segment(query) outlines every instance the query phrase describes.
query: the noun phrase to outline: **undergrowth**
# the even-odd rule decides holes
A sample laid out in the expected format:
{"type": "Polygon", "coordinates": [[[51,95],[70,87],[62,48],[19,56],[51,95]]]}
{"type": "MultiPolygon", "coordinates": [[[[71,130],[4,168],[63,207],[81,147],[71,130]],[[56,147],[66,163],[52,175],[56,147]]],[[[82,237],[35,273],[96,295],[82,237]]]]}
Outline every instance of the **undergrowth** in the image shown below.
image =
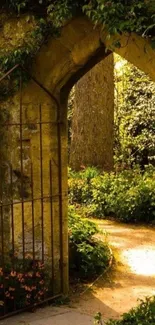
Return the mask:
{"type": "Polygon", "coordinates": [[[104,218],[111,217],[124,222],[130,222],[151,223],[155,221],[155,168],[148,166],[144,173],[141,173],[140,169],[138,168],[116,172],[106,173],[107,172],[101,173],[95,168],[89,168],[77,173],[70,170],[69,173],[69,200],[70,204],[73,204],[80,214],[86,217],[91,217],[104,218]]]}
{"type": "Polygon", "coordinates": [[[144,299],[146,300],[141,301],[138,307],[132,309],[127,313],[122,316],[121,320],[111,320],[106,323],[106,325],[154,325],[155,323],[155,296],[152,297],[144,299]]]}
{"type": "Polygon", "coordinates": [[[104,242],[101,242],[94,237],[99,233],[99,230],[95,223],[83,218],[75,213],[74,207],[69,207],[69,241],[70,263],[70,277],[76,277],[86,279],[91,279],[95,277],[99,274],[103,272],[108,267],[111,256],[111,253],[109,249],[108,244],[105,237],[104,242]]]}

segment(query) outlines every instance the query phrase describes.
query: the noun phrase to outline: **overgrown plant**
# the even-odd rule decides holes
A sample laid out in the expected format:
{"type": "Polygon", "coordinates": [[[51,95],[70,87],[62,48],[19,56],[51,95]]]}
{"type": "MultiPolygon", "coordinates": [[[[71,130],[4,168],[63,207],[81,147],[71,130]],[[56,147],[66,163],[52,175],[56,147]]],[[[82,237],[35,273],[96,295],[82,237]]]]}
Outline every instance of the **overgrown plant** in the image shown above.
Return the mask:
{"type": "Polygon", "coordinates": [[[154,222],[155,218],[155,169],[151,166],[146,169],[145,173],[142,174],[138,167],[132,170],[125,169],[125,170],[114,173],[104,173],[94,177],[88,182],[87,178],[81,178],[82,172],[77,173],[76,176],[71,173],[71,177],[69,179],[69,195],[70,203],[74,205],[78,211],[86,216],[102,218],[112,217],[125,222],[154,222]]]}
{"type": "MultiPolygon", "coordinates": [[[[116,0],[95,0],[91,1],[87,0],[44,0],[32,0],[1,0],[1,11],[5,10],[17,14],[17,16],[27,13],[35,16],[37,23],[37,29],[35,29],[34,34],[36,39],[33,43],[25,40],[23,48],[16,48],[10,53],[3,54],[0,58],[2,72],[7,71],[10,66],[12,67],[15,63],[20,63],[24,64],[31,59],[35,57],[36,49],[39,49],[40,45],[45,42],[47,38],[57,31],[60,31],[65,21],[76,15],[84,13],[86,15],[92,20],[94,24],[100,24],[107,30],[107,38],[114,34],[121,34],[124,32],[135,32],[144,37],[149,38],[153,48],[155,47],[155,6],[153,1],[133,0],[128,1],[122,0],[114,1],[116,0]],[[30,43],[34,45],[30,47],[30,43]]],[[[119,47],[120,44],[118,39],[114,46],[119,47]]]]}
{"type": "Polygon", "coordinates": [[[149,297],[144,300],[141,300],[141,301],[138,307],[132,309],[127,313],[126,313],[122,316],[121,320],[111,320],[107,322],[106,321],[106,325],[154,325],[155,323],[155,296],[151,297],[149,297]]]}
{"type": "Polygon", "coordinates": [[[155,323],[155,296],[151,296],[153,297],[148,297],[143,300],[140,300],[140,304],[135,308],[133,308],[127,313],[123,314],[120,320],[111,320],[104,322],[103,322],[101,313],[99,311],[94,317],[94,325],[104,325],[102,324],[109,325],[154,325],[155,323]]]}
{"type": "Polygon", "coordinates": [[[70,206],[69,211],[69,241],[70,263],[70,276],[87,279],[93,278],[102,272],[108,267],[111,256],[111,252],[106,241],[102,242],[94,238],[99,232],[98,227],[92,222],[86,219],[81,218],[80,216],[76,214],[74,208],[70,206]]]}
{"type": "Polygon", "coordinates": [[[44,0],[46,1],[39,0],[35,1],[27,0],[10,0],[6,1],[2,0],[1,8],[11,9],[18,13],[29,11],[45,16],[47,15],[51,16],[55,24],[61,26],[65,20],[76,14],[77,14],[78,10],[85,13],[96,23],[100,23],[107,26],[106,27],[108,30],[109,34],[121,33],[126,31],[130,32],[134,31],[145,36],[151,36],[154,40],[155,14],[155,5],[153,1],[133,0],[128,1],[124,0],[117,0],[119,1],[111,0],[110,1],[104,0],[96,0],[92,1],[86,0],[75,1],[71,0],[44,0]]]}

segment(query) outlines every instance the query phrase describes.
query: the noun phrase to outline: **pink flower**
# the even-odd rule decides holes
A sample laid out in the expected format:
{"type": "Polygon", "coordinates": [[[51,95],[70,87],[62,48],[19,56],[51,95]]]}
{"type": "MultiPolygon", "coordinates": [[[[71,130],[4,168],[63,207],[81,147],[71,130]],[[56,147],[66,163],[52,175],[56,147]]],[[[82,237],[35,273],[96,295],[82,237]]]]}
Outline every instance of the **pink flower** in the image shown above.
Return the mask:
{"type": "Polygon", "coordinates": [[[42,280],[38,283],[42,285],[43,283],[44,285],[44,280],[42,280]]]}
{"type": "Polygon", "coordinates": [[[16,271],[11,271],[10,275],[13,277],[16,277],[17,274],[16,271]]]}
{"type": "Polygon", "coordinates": [[[32,286],[32,288],[31,286],[32,290],[36,290],[36,286],[32,286]]]}
{"type": "Polygon", "coordinates": [[[41,277],[39,272],[36,272],[36,277],[40,277],[39,278],[41,277]]]}

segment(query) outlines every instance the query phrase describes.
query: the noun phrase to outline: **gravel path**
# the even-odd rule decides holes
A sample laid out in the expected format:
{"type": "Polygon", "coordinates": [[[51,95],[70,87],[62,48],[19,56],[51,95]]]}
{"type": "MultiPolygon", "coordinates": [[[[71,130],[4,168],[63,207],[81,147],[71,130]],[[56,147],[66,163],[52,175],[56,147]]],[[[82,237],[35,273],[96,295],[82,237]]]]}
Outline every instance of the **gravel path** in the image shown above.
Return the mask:
{"type": "Polygon", "coordinates": [[[97,220],[99,227],[106,230],[108,234],[108,240],[114,253],[116,260],[116,264],[108,275],[101,277],[95,284],[91,290],[87,290],[84,294],[79,294],[79,292],[72,294],[71,299],[71,306],[76,308],[80,311],[92,315],[99,311],[102,313],[104,319],[115,318],[119,318],[122,313],[126,312],[131,308],[137,305],[137,299],[142,299],[146,296],[155,295],[155,228],[139,226],[124,225],[122,224],[110,221],[103,221],[97,220]]]}

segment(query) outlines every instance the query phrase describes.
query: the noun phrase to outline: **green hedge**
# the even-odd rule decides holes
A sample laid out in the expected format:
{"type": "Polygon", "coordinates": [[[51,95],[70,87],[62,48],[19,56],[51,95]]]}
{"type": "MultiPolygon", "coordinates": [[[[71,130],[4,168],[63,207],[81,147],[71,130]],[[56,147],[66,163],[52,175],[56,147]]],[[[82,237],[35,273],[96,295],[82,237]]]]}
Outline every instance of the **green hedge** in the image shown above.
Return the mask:
{"type": "Polygon", "coordinates": [[[125,170],[118,173],[110,173],[99,174],[99,171],[94,168],[89,168],[78,173],[70,171],[69,176],[69,201],[76,206],[82,208],[82,213],[86,216],[101,218],[113,217],[124,222],[151,222],[155,220],[155,169],[152,167],[148,167],[143,175],[138,168],[133,170],[125,170]]]}

